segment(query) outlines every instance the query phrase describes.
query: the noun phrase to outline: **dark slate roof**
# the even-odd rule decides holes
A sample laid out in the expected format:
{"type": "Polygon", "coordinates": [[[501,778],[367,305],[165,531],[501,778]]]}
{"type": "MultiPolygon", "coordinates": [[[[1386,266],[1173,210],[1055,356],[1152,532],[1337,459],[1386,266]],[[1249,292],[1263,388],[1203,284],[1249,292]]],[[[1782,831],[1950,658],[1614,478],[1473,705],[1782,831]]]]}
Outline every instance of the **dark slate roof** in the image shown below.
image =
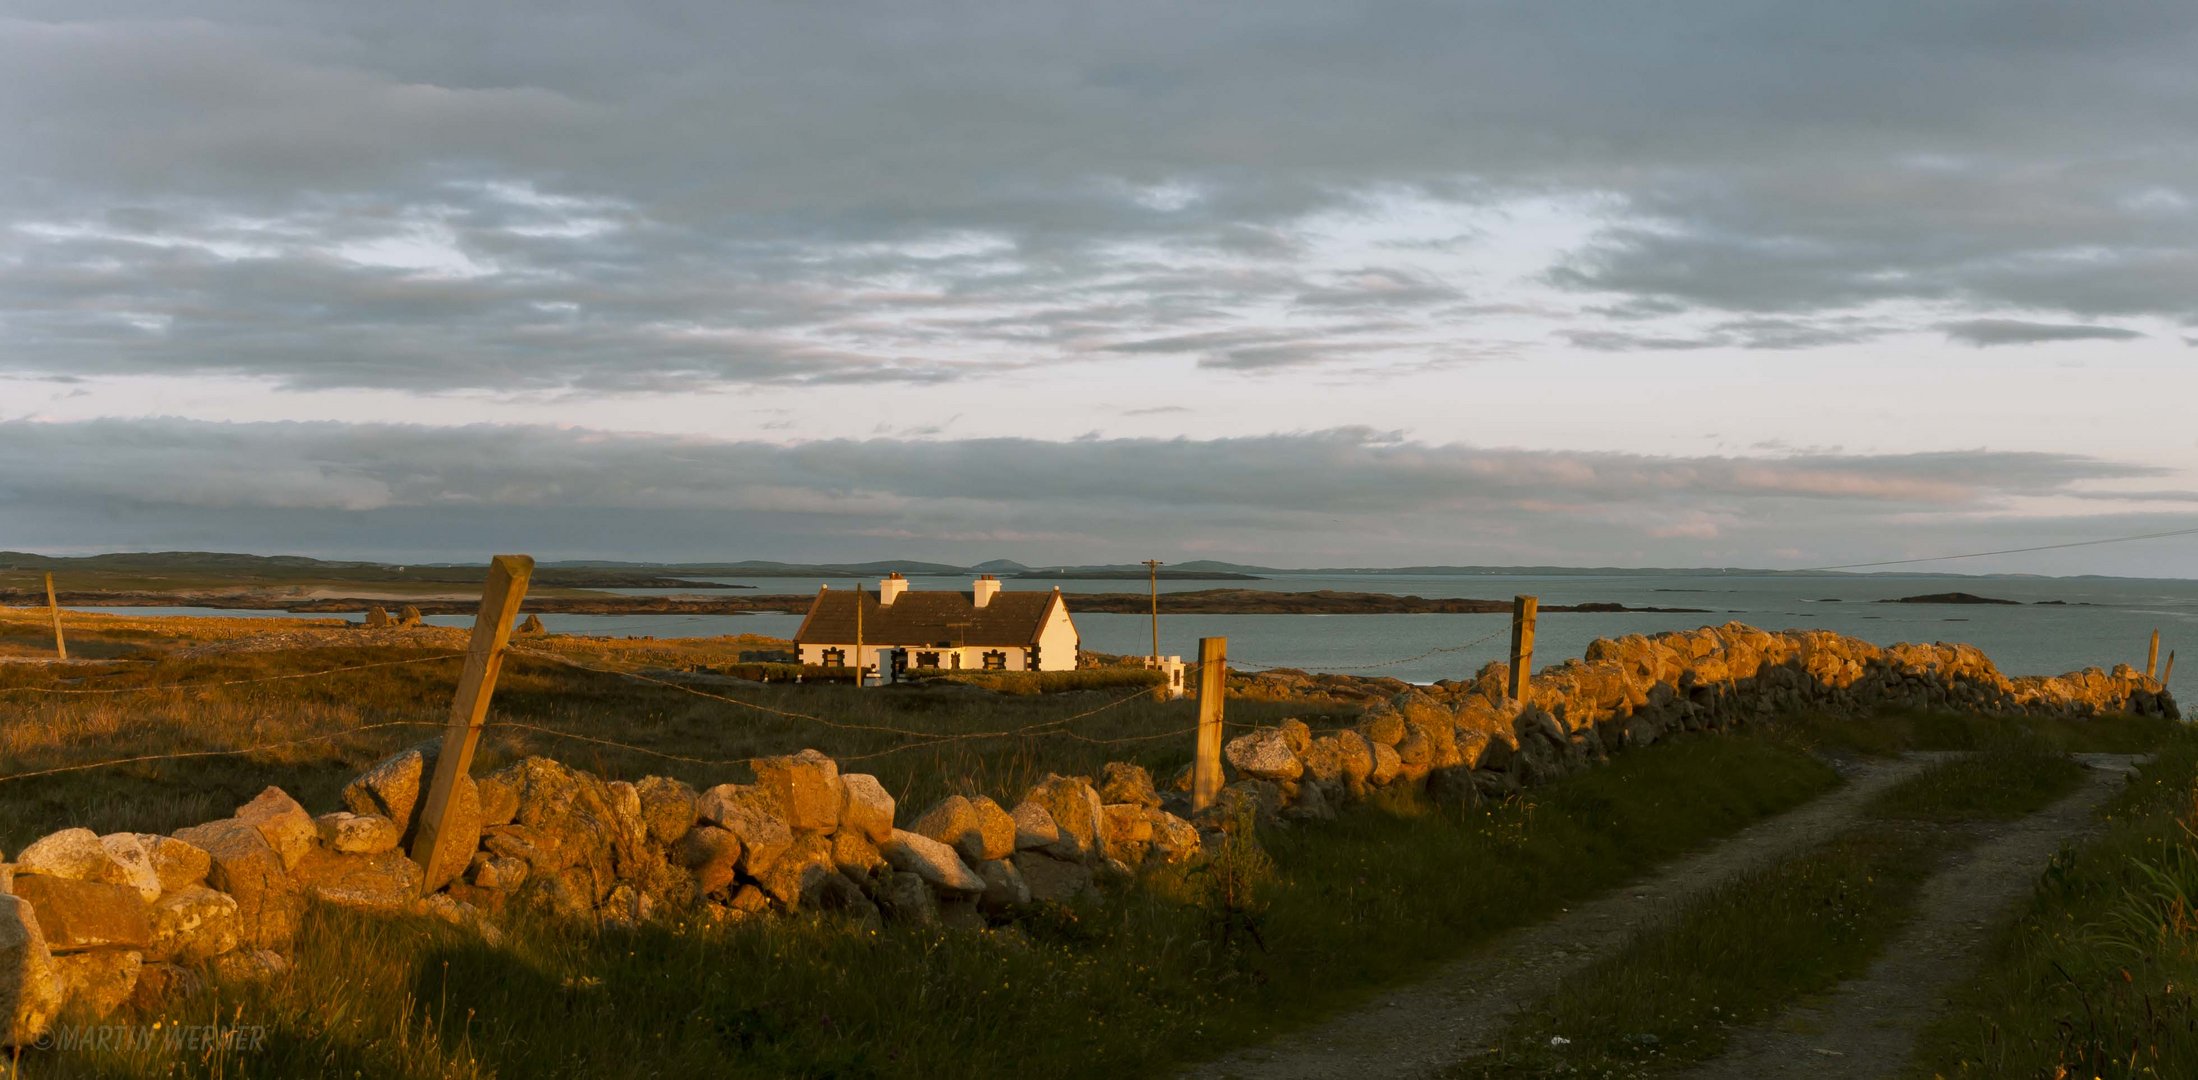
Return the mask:
{"type": "MultiPolygon", "coordinates": [[[[862,590],[862,634],[865,645],[953,645],[1019,647],[1035,644],[1053,605],[1060,602],[1058,591],[1000,591],[981,609],[974,605],[973,593],[925,590],[905,590],[890,606],[881,605],[874,590],[862,590]]],[[[850,644],[856,639],[855,594],[853,590],[821,588],[794,641],[809,644],[850,644]]]]}

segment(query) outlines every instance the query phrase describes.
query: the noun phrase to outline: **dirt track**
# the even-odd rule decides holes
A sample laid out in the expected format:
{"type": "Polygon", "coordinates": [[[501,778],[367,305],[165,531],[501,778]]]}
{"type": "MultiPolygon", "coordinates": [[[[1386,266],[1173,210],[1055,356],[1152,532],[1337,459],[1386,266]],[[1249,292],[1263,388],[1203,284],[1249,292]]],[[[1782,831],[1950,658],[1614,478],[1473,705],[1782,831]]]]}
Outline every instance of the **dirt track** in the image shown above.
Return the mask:
{"type": "Polygon", "coordinates": [[[1668,865],[1646,879],[1507,934],[1410,985],[1391,990],[1363,1006],[1276,1041],[1187,1069],[1183,1076],[1215,1079],[1423,1077],[1475,1054],[1501,1029],[1513,1010],[1549,994],[1564,977],[1617,948],[1639,928],[1663,918],[1706,890],[1816,843],[1854,818],[1872,797],[1945,755],[1912,754],[1896,762],[1849,765],[1850,782],[1816,801],[1757,824],[1712,847],[1668,865]]]}

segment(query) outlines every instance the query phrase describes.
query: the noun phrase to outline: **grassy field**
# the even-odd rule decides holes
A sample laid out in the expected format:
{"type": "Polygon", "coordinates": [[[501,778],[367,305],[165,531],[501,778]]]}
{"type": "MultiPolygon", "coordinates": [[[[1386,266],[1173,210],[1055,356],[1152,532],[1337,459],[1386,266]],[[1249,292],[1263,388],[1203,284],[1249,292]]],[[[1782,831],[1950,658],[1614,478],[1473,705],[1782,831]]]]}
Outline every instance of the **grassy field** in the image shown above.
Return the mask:
{"type": "Polygon", "coordinates": [[[2105,810],[2106,832],[2081,850],[2065,851],[2041,878],[2034,900],[1996,947],[1985,971],[1957,997],[1949,1014],[1926,1033],[1919,1050],[1916,1076],[1972,1079],[2012,1077],[2184,1078],[2198,1072],[2198,831],[2198,733],[2184,728],[2105,810]]]}
{"type": "MultiPolygon", "coordinates": [[[[1915,715],[1859,724],[1804,717],[1737,736],[1672,739],[1498,806],[1458,810],[1398,798],[1315,828],[1284,830],[1203,868],[1155,874],[1097,906],[1039,913],[990,932],[860,927],[806,918],[612,932],[519,923],[495,949],[435,925],[315,911],[290,975],[261,986],[216,986],[132,1022],[260,1024],[268,1041],[252,1053],[184,1053],[154,1049],[33,1053],[24,1076],[854,1076],[1144,1073],[1258,1040],[1344,1006],[1553,907],[1605,891],[1670,858],[1829,790],[1837,777],[1815,754],[1997,746],[2009,724],[1915,715]]],[[[223,815],[271,782],[322,810],[356,771],[394,749],[431,737],[442,722],[464,634],[448,630],[368,632],[272,620],[83,619],[73,639],[118,663],[69,667],[0,662],[0,848],[8,851],[61,826],[164,831],[223,815]],[[281,748],[4,779],[129,755],[211,751],[286,741],[281,748]]],[[[675,775],[699,785],[747,776],[738,759],[814,746],[879,775],[912,813],[949,791],[1013,798],[1044,772],[1093,772],[1104,760],[1140,760],[1164,779],[1188,761],[1193,708],[1124,690],[1001,695],[959,686],[887,691],[811,685],[695,684],[745,705],[576,668],[570,663],[669,673],[721,664],[769,643],[750,639],[657,641],[535,638],[507,664],[478,769],[540,752],[608,776],[675,775]]],[[[2044,746],[2116,749],[2156,742],[2172,724],[2021,725],[2044,746]]],[[[1902,812],[1947,815],[1950,801],[2017,805],[2050,789],[1948,771],[1937,796],[1902,812]]],[[[1302,715],[1319,727],[1350,722],[1350,708],[1231,700],[1230,720],[1249,725],[1302,715]]],[[[41,624],[29,613],[0,611],[0,656],[35,653],[41,624]]],[[[1846,863],[1814,868],[1777,887],[1802,898],[1854,873],[1846,863]]],[[[1883,852],[1855,850],[1856,865],[1882,865],[1883,852]]],[[[1805,935],[1762,947],[1815,947],[1805,935]]]]}
{"type": "Polygon", "coordinates": [[[299,945],[295,972],[264,986],[217,987],[172,1005],[163,1020],[264,1024],[269,1038],[259,1051],[201,1057],[156,1050],[50,1053],[29,1060],[26,1076],[835,1076],[1142,1076],[1168,1064],[1244,1044],[1343,1005],[1546,909],[1607,889],[1665,859],[1816,795],[1836,783],[1833,772],[1787,739],[1744,736],[1670,741],[1498,806],[1460,810],[1397,800],[1319,827],[1284,831],[1199,869],[1162,872],[1091,907],[1034,914],[1006,928],[965,932],[898,926],[879,931],[805,918],[597,933],[540,925],[512,926],[506,946],[492,949],[437,928],[317,911],[299,945]]]}
{"type": "MultiPolygon", "coordinates": [[[[0,851],[12,850],[59,827],[162,832],[225,815],[272,781],[313,809],[334,809],[343,783],[382,756],[439,734],[461,661],[464,632],[432,628],[384,633],[295,626],[298,620],[84,618],[81,655],[108,654],[127,662],[62,669],[0,662],[0,777],[140,755],[219,751],[275,743],[290,744],[248,754],[164,760],[0,781],[0,851]],[[268,633],[306,638],[301,647],[249,649],[268,633]],[[388,665],[307,678],[291,676],[364,665],[388,665]],[[321,644],[352,639],[405,642],[361,646],[321,644]]],[[[815,747],[880,778],[912,815],[947,793],[987,794],[1011,803],[1047,772],[1094,774],[1106,760],[1137,760],[1167,781],[1190,761],[1195,703],[1155,701],[1134,686],[1054,694],[998,694],[958,685],[889,689],[719,681],[696,687],[744,705],[518,653],[507,660],[475,769],[486,772],[527,754],[544,754],[615,779],[667,774],[701,786],[749,777],[745,759],[815,747]]],[[[772,642],[768,639],[606,640],[556,636],[524,641],[525,647],[598,668],[671,671],[724,663],[772,642]]],[[[1249,726],[1299,715],[1319,727],[1350,722],[1353,709],[1232,700],[1228,718],[1249,726]]],[[[0,644],[35,640],[37,621],[18,611],[0,613],[0,644]]]]}

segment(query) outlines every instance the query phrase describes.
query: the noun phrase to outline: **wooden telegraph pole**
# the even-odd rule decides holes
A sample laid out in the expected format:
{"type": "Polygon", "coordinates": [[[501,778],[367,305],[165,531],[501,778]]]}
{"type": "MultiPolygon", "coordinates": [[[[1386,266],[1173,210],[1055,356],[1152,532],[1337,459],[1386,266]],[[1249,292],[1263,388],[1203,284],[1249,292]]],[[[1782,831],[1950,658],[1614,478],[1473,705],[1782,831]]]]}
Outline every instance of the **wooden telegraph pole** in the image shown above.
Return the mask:
{"type": "Polygon", "coordinates": [[[45,573],[44,581],[48,599],[50,617],[55,639],[57,658],[64,661],[68,660],[61,620],[59,614],[53,577],[52,573],[45,573]]]}
{"type": "Polygon", "coordinates": [[[1193,770],[1192,808],[1194,815],[1214,805],[1222,786],[1221,750],[1223,741],[1227,638],[1223,637],[1207,637],[1199,640],[1199,714],[1193,770]]]}
{"type": "Polygon", "coordinates": [[[1511,633],[1510,666],[1508,685],[1508,697],[1515,702],[1524,702],[1527,697],[1533,654],[1538,597],[1520,595],[1515,597],[1511,633]]]}
{"type": "Polygon", "coordinates": [[[463,669],[453,700],[446,730],[411,851],[412,859],[422,866],[426,882],[444,880],[439,843],[460,776],[468,774],[512,630],[513,621],[525,594],[535,562],[527,555],[499,555],[493,558],[463,669]]]}
{"type": "Polygon", "coordinates": [[[855,589],[854,597],[855,613],[855,641],[853,662],[856,688],[862,688],[865,684],[862,658],[863,642],[863,614],[862,601],[864,593],[862,587],[858,584],[855,589]]]}
{"type": "Polygon", "coordinates": [[[1151,593],[1151,665],[1157,669],[1159,665],[1159,639],[1157,619],[1157,569],[1163,564],[1158,560],[1145,560],[1145,564],[1148,568],[1151,593]]]}

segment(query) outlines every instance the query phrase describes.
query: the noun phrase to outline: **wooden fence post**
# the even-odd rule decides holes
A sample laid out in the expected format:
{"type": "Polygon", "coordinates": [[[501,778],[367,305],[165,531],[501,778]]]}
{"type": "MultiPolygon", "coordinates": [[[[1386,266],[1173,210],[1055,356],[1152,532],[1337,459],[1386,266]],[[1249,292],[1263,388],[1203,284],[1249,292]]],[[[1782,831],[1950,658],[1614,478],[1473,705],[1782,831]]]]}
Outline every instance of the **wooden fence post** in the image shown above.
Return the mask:
{"type": "Polygon", "coordinates": [[[2165,664],[2160,673],[2158,680],[2163,687],[2167,684],[2171,676],[2175,655],[2174,651],[2170,650],[2165,664]]]}
{"type": "Polygon", "coordinates": [[[2153,677],[2157,670],[2160,639],[2159,632],[2156,628],[2151,634],[2146,666],[2144,670],[2147,678],[2153,677]]]}
{"type": "Polygon", "coordinates": [[[1518,594],[1515,598],[1512,620],[1508,696],[1514,702],[1525,702],[1529,688],[1538,604],[1538,597],[1518,594]]]}
{"type": "Polygon", "coordinates": [[[1193,767],[1192,807],[1194,815],[1214,805],[1222,786],[1221,750],[1223,742],[1227,639],[1223,637],[1206,637],[1199,640],[1199,718],[1193,767]]]}
{"type": "Polygon", "coordinates": [[[44,579],[49,605],[49,612],[53,629],[58,659],[64,661],[68,660],[61,620],[59,614],[53,577],[52,573],[45,573],[44,579]]]}
{"type": "Polygon", "coordinates": [[[438,851],[445,819],[460,776],[467,775],[497,680],[515,616],[525,594],[534,564],[531,556],[500,555],[493,558],[462,673],[452,703],[448,723],[410,855],[422,867],[425,881],[439,881],[442,857],[438,851]]]}

